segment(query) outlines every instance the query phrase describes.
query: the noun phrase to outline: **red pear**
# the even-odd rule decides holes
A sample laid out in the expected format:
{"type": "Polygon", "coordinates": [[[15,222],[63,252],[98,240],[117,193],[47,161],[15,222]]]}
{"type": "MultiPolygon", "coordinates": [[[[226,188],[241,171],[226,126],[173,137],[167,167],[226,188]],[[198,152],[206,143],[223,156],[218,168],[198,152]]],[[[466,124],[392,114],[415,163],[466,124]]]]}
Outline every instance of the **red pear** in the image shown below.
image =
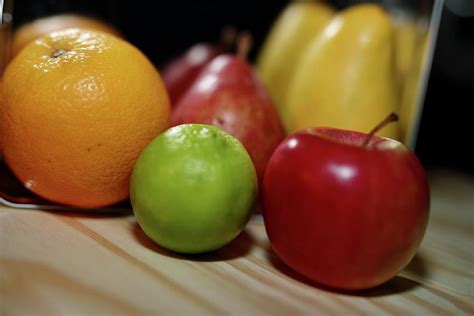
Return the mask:
{"type": "Polygon", "coordinates": [[[188,123],[198,123],[214,125],[221,128],[240,140],[249,153],[254,163],[260,183],[268,161],[276,146],[282,141],[285,136],[277,113],[263,85],[249,64],[243,59],[229,54],[225,54],[215,58],[204,68],[194,83],[178,103],[172,117],[173,125],[188,123]]]}
{"type": "Polygon", "coordinates": [[[191,47],[187,52],[168,63],[161,72],[163,80],[168,91],[172,105],[174,106],[185,92],[193,83],[205,65],[215,57],[224,51],[218,46],[208,43],[200,43],[191,47]]]}
{"type": "Polygon", "coordinates": [[[162,77],[169,94],[172,106],[176,105],[181,97],[189,88],[196,79],[203,68],[215,57],[231,49],[235,40],[236,34],[236,29],[232,26],[225,26],[221,33],[221,39],[219,44],[203,43],[199,43],[194,45],[181,55],[172,60],[165,65],[161,72],[162,77]]]}

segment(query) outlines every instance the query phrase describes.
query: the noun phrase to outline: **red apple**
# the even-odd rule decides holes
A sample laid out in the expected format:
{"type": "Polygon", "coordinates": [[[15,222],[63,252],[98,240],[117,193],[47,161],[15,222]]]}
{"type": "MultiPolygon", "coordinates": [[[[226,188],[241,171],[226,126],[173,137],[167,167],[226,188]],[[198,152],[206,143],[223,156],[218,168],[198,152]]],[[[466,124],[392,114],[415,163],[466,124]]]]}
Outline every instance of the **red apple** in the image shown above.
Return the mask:
{"type": "Polygon", "coordinates": [[[400,143],[391,139],[375,136],[371,138],[362,133],[331,128],[309,128],[290,135],[275,150],[268,164],[264,179],[263,192],[263,215],[268,236],[275,252],[285,263],[296,271],[321,284],[340,289],[353,290],[374,287],[392,278],[409,263],[414,256],[424,236],[429,214],[429,188],[422,166],[414,154],[400,143]]]}
{"type": "Polygon", "coordinates": [[[161,72],[162,77],[169,94],[172,106],[174,106],[179,100],[181,96],[185,93],[195,80],[204,66],[215,57],[225,51],[219,46],[207,43],[200,43],[193,46],[182,55],[171,61],[165,66],[161,72]]]}

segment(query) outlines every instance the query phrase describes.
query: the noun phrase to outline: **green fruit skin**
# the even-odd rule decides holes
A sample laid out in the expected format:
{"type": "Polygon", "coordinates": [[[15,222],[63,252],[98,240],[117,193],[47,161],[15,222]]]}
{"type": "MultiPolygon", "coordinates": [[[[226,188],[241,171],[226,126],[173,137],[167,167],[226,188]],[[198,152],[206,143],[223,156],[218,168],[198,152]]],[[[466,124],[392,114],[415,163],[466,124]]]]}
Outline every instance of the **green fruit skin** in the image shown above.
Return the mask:
{"type": "Polygon", "coordinates": [[[182,253],[198,253],[210,251],[220,248],[236,237],[243,229],[249,220],[257,193],[257,179],[255,169],[249,155],[241,143],[231,135],[214,126],[195,124],[185,124],[171,128],[153,140],[142,153],[136,163],[131,178],[130,193],[132,205],[137,221],[147,236],[163,247],[182,253]]]}

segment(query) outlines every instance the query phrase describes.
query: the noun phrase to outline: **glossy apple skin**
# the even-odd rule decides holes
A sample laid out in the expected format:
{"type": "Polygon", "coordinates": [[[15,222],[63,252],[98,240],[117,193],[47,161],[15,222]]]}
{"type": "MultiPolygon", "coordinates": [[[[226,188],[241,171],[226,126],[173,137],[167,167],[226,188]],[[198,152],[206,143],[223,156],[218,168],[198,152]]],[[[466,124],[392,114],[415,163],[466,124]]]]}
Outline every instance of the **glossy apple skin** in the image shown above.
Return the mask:
{"type": "Polygon", "coordinates": [[[200,43],[193,46],[182,55],[177,57],[164,66],[163,70],[160,72],[169,94],[172,106],[176,104],[184,93],[186,92],[198,76],[202,69],[215,57],[222,53],[223,49],[215,45],[207,43],[200,43]]]}
{"type": "Polygon", "coordinates": [[[338,289],[351,290],[364,289],[376,286],[392,278],[409,263],[414,256],[424,236],[429,216],[429,187],[422,167],[415,155],[398,142],[380,137],[374,137],[366,148],[360,147],[367,134],[328,128],[312,128],[300,131],[288,136],[276,149],[269,162],[265,175],[263,189],[263,215],[268,236],[275,252],[285,263],[296,271],[321,284],[338,289]]]}
{"type": "Polygon", "coordinates": [[[172,115],[172,125],[188,123],[197,123],[214,125],[226,131],[238,139],[244,146],[249,153],[255,166],[259,180],[263,178],[264,171],[273,151],[285,136],[279,117],[274,106],[266,92],[260,80],[256,75],[251,67],[245,60],[226,54],[217,57],[203,69],[196,81],[178,103],[172,115]]]}

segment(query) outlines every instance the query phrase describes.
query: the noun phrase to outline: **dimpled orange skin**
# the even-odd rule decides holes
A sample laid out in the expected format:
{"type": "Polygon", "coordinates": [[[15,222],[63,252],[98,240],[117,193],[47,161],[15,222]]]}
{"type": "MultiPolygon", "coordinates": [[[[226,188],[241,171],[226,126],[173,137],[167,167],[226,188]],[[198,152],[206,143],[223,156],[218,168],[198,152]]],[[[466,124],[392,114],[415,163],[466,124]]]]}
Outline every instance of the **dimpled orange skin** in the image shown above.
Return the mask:
{"type": "Polygon", "coordinates": [[[3,80],[3,104],[0,110],[0,138],[5,162],[28,189],[49,200],[78,207],[89,208],[109,205],[127,199],[131,170],[139,154],[150,141],[169,126],[170,105],[169,99],[159,74],[154,67],[139,50],[119,38],[103,33],[74,29],[70,29],[52,33],[29,44],[7,67],[3,80]]]}
{"type": "Polygon", "coordinates": [[[41,18],[20,26],[15,32],[13,36],[12,49],[12,57],[19,53],[19,51],[33,40],[48,33],[68,28],[78,27],[88,29],[100,31],[112,34],[116,36],[120,36],[120,32],[110,25],[100,20],[93,18],[79,15],[69,14],[62,15],[54,15],[41,18]]]}

